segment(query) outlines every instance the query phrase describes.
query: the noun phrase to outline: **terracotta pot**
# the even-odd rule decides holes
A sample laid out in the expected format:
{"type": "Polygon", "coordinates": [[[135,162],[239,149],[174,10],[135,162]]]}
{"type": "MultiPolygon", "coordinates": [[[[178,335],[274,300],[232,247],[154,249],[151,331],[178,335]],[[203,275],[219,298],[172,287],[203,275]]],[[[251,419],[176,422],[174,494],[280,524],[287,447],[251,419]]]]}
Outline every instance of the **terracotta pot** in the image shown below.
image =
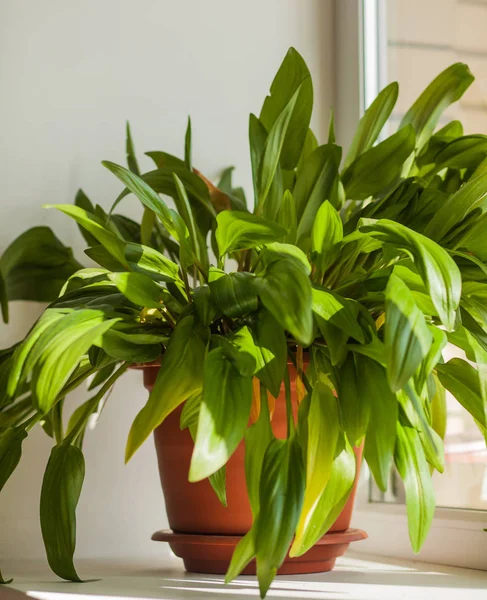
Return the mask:
{"type": "MultiPolygon", "coordinates": [[[[180,430],[180,418],[182,407],[178,407],[154,432],[154,436],[161,482],[165,500],[167,515],[172,532],[157,532],[153,538],[159,541],[169,541],[173,550],[184,559],[188,570],[217,573],[225,572],[231,553],[239,538],[249,530],[252,524],[252,517],[246,489],[244,462],[244,443],[242,442],[227,463],[226,474],[227,507],[221,506],[208,480],[194,483],[187,482],[193,444],[188,430],[180,430]],[[213,538],[215,555],[212,568],[208,563],[208,553],[213,538]],[[185,538],[187,542],[185,552],[181,553],[185,538]],[[217,541],[216,536],[234,536],[224,538],[217,541]],[[196,550],[195,542],[200,545],[196,550]]],[[[333,569],[334,559],[344,553],[350,541],[367,537],[361,532],[352,539],[343,536],[333,542],[329,538],[321,545],[322,555],[320,567],[316,561],[321,558],[310,555],[318,553],[317,546],[301,557],[287,560],[280,571],[282,573],[323,571],[333,569]],[[314,560],[314,565],[305,565],[307,555],[314,560]],[[333,549],[334,556],[328,556],[333,549]],[[294,571],[291,564],[296,564],[294,571]]],[[[345,532],[349,529],[363,448],[355,448],[357,462],[357,475],[352,493],[341,514],[331,528],[329,532],[345,532]]],[[[286,414],[284,385],[279,396],[276,400],[275,409],[272,419],[272,428],[275,436],[284,439],[286,435],[286,414]]],[[[159,364],[142,366],[145,387],[151,391],[156,380],[159,364]]],[[[296,406],[296,371],[292,363],[287,363],[290,375],[293,406],[296,406]]],[[[255,566],[251,564],[245,573],[255,573],[255,566]]]]}

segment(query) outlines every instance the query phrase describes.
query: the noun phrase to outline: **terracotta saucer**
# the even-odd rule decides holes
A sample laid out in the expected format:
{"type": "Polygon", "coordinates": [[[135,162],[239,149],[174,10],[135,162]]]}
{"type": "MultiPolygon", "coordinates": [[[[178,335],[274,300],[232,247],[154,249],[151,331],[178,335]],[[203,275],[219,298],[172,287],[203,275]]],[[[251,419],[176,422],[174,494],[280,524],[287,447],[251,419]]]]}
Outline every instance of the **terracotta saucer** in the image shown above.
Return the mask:
{"type": "MultiPolygon", "coordinates": [[[[162,530],[154,533],[152,537],[153,541],[168,542],[173,552],[179,557],[183,559],[186,570],[199,573],[222,574],[226,573],[233,551],[242,536],[220,535],[204,535],[180,533],[175,533],[170,530],[162,530]]],[[[349,529],[342,532],[331,532],[322,537],[312,548],[300,557],[291,558],[287,557],[277,574],[284,575],[314,573],[333,570],[336,559],[344,554],[351,542],[367,539],[367,535],[364,531],[357,529],[349,529]]],[[[255,561],[252,561],[241,574],[248,575],[254,575],[256,571],[255,561]]]]}

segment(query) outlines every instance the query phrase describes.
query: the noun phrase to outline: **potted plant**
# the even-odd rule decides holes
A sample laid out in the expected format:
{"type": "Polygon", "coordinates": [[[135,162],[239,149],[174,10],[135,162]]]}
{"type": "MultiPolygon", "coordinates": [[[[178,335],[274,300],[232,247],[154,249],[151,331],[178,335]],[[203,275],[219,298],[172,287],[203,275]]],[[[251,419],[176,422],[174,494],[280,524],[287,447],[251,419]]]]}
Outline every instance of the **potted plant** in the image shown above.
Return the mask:
{"type": "MultiPolygon", "coordinates": [[[[486,432],[487,380],[486,261],[487,136],[463,134],[461,123],[454,121],[435,132],[442,111],[468,88],[473,78],[465,64],[454,64],[438,76],[405,114],[397,132],[376,144],[397,100],[398,84],[387,85],[363,116],[344,159],[331,120],[327,143],[319,145],[309,127],[313,95],[311,76],[301,56],[292,48],[280,67],[258,117],[250,115],[249,132],[255,207],[248,209],[243,191],[232,184],[232,170],[227,168],[216,187],[191,165],[191,126],[186,132],[184,160],[162,152],[148,152],[157,169],[144,174],[139,173],[129,129],[127,135],[128,169],[110,162],[103,163],[125,186],[108,214],[79,191],[74,204],[54,207],[76,220],[98,267],[82,268],[48,228],[37,228],[22,235],[5,252],[0,262],[3,315],[8,316],[8,299],[35,299],[51,302],[24,340],[0,354],[0,489],[19,463],[23,439],[39,423],[54,440],[41,491],[41,524],[49,565],[62,578],[79,581],[73,562],[75,543],[75,511],[85,472],[82,450],[89,415],[100,411],[108,391],[129,366],[142,366],[150,397],[130,428],[125,460],[155,431],[163,484],[170,460],[184,455],[190,481],[213,486],[212,509],[225,501],[225,465],[229,482],[245,482],[243,520],[222,524],[218,532],[207,530],[208,506],[203,503],[197,533],[242,533],[226,576],[232,579],[255,558],[262,597],[285,559],[311,553],[337,518],[352,494],[360,448],[379,488],[385,489],[393,463],[404,482],[412,547],[418,552],[432,522],[435,506],[431,473],[442,470],[446,388],[472,415],[481,430],[486,432]],[[64,422],[63,409],[68,392],[88,381],[93,395],[64,422]],[[112,212],[131,193],[145,206],[141,224],[112,212]],[[462,349],[470,362],[456,358],[445,363],[441,355],[448,341],[462,349]],[[172,197],[176,209],[170,208],[160,195],[172,197]]],[[[338,528],[348,528],[347,513],[338,528]]]]}

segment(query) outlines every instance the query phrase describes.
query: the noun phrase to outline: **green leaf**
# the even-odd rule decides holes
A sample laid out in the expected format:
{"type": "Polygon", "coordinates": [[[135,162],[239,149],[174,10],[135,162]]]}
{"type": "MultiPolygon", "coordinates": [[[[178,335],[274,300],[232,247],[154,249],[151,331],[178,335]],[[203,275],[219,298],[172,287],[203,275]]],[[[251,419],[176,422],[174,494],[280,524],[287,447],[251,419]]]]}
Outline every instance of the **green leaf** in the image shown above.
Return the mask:
{"type": "Polygon", "coordinates": [[[16,349],[14,353],[8,379],[7,390],[7,395],[12,398],[14,397],[25,381],[30,374],[29,361],[32,365],[32,351],[38,341],[46,331],[65,315],[65,312],[54,309],[47,309],[41,316],[20,345],[16,349]]]}
{"type": "Polygon", "coordinates": [[[187,170],[184,160],[179,159],[175,156],[165,152],[159,151],[151,151],[145,153],[148,157],[152,159],[159,170],[164,169],[182,169],[187,170]]]}
{"type": "Polygon", "coordinates": [[[389,384],[392,391],[397,391],[403,388],[414,374],[429,351],[432,343],[432,336],[425,322],[424,316],[416,305],[410,291],[400,278],[392,272],[386,290],[386,312],[385,335],[386,354],[388,362],[387,369],[389,384]]]}
{"type": "Polygon", "coordinates": [[[150,275],[151,278],[160,281],[169,281],[180,282],[178,265],[156,250],[147,246],[132,243],[125,246],[125,256],[131,269],[150,275]]]}
{"type": "Polygon", "coordinates": [[[306,485],[302,509],[296,530],[296,536],[292,547],[295,551],[299,550],[308,529],[314,525],[313,520],[316,507],[330,478],[340,429],[340,425],[337,401],[330,388],[323,380],[318,380],[313,389],[307,419],[306,475],[306,485]]]}
{"type": "Polygon", "coordinates": [[[358,322],[358,313],[356,305],[351,301],[344,298],[328,289],[313,287],[312,292],[312,309],[314,313],[335,327],[341,330],[361,343],[364,343],[364,334],[358,322]]]}
{"type": "Polygon", "coordinates": [[[258,313],[257,318],[252,327],[253,337],[258,350],[256,373],[255,374],[276,399],[279,394],[286,366],[287,356],[287,346],[284,330],[268,310],[262,309],[258,313]]]}
{"type": "Polygon", "coordinates": [[[122,272],[120,273],[110,273],[108,276],[111,281],[115,283],[120,292],[135,304],[143,307],[154,308],[161,308],[162,304],[162,289],[147,275],[143,273],[133,272],[122,272]]]}
{"type": "Polygon", "coordinates": [[[217,217],[217,224],[216,235],[220,256],[221,257],[230,252],[237,250],[253,248],[262,244],[279,240],[286,234],[286,230],[278,224],[249,213],[234,211],[221,211],[217,217]]]}
{"type": "Polygon", "coordinates": [[[262,469],[260,489],[260,509],[255,524],[255,542],[257,565],[257,572],[261,597],[265,596],[274,577],[287,554],[301,510],[304,495],[305,477],[301,450],[297,438],[294,436],[287,440],[273,439],[265,452],[262,469]]]}
{"type": "Polygon", "coordinates": [[[262,468],[265,455],[267,449],[274,436],[271,427],[266,387],[260,386],[260,411],[258,420],[245,431],[245,469],[247,492],[254,520],[256,519],[260,509],[260,487],[262,468]]]}
{"type": "Polygon", "coordinates": [[[129,122],[127,120],[126,125],[126,156],[128,168],[136,175],[140,175],[140,170],[137,161],[134,148],[129,122]]]}
{"type": "Polygon", "coordinates": [[[359,367],[364,364],[364,357],[350,353],[346,358],[340,369],[338,396],[338,404],[340,412],[340,419],[342,427],[346,434],[348,439],[353,446],[359,446],[362,442],[364,436],[366,432],[371,416],[371,412],[370,399],[368,394],[364,394],[363,385],[363,369],[361,368],[359,374],[359,367]]]}
{"type": "Polygon", "coordinates": [[[386,369],[374,360],[361,355],[357,360],[357,371],[360,388],[360,401],[369,405],[371,414],[366,431],[364,452],[365,458],[377,484],[382,491],[386,491],[393,460],[396,436],[396,423],[398,416],[398,403],[395,395],[389,388],[386,369]]]}
{"type": "Polygon", "coordinates": [[[7,579],[9,580],[4,579],[3,575],[2,574],[0,570],[0,584],[5,584],[7,585],[13,582],[13,578],[7,579]]]}
{"type": "Polygon", "coordinates": [[[485,428],[487,424],[478,373],[475,368],[465,361],[459,358],[453,358],[445,364],[438,364],[436,367],[437,374],[441,383],[474,418],[477,421],[485,428]]]}
{"type": "Polygon", "coordinates": [[[375,237],[385,242],[392,244],[396,249],[405,251],[413,258],[416,266],[426,286],[443,325],[450,331],[454,328],[457,310],[461,294],[461,276],[457,266],[449,254],[440,246],[428,238],[398,223],[386,219],[382,219],[372,225],[366,225],[359,229],[364,232],[368,232],[375,237]]]}
{"type": "Polygon", "coordinates": [[[425,540],[432,522],[435,510],[435,496],[428,464],[425,457],[418,432],[414,428],[404,427],[397,422],[397,435],[395,453],[395,463],[405,487],[409,532],[412,547],[415,552],[419,552],[425,540]]]}
{"type": "Polygon", "coordinates": [[[487,136],[480,134],[474,134],[456,138],[442,148],[435,156],[435,172],[438,172],[445,168],[464,169],[462,168],[475,169],[487,157],[487,136]]]}
{"type": "Polygon", "coordinates": [[[27,433],[24,427],[19,426],[15,427],[0,427],[0,492],[17,466],[20,460],[22,452],[22,442],[27,437],[27,433]]]}
{"type": "Polygon", "coordinates": [[[305,253],[298,247],[292,244],[276,242],[265,244],[264,253],[262,257],[265,264],[269,264],[278,259],[291,257],[291,258],[295,259],[301,263],[305,271],[309,276],[311,273],[311,265],[305,253]]]}
{"type": "Polygon", "coordinates": [[[188,170],[192,171],[192,139],[191,120],[189,116],[188,118],[187,127],[185,137],[185,156],[184,160],[185,166],[188,170]]]}
{"type": "Polygon", "coordinates": [[[342,175],[342,182],[348,199],[363,200],[388,190],[400,178],[405,162],[415,149],[415,135],[413,126],[406,126],[376,146],[371,148],[356,158],[345,170],[342,175]]]}
{"type": "Polygon", "coordinates": [[[130,363],[142,363],[151,362],[160,356],[161,352],[161,347],[160,340],[156,336],[152,342],[147,341],[140,343],[134,335],[126,335],[121,332],[111,329],[105,333],[99,343],[100,346],[110,357],[130,363]]]}
{"type": "Polygon", "coordinates": [[[335,457],[328,482],[308,521],[308,526],[301,537],[295,539],[290,551],[290,556],[301,556],[310,549],[321,539],[337,519],[345,505],[351,493],[355,479],[356,471],[356,460],[353,450],[349,443],[345,441],[342,451],[335,457]]]}
{"type": "Polygon", "coordinates": [[[76,517],[75,513],[84,479],[85,469],[84,457],[80,449],[65,441],[52,449],[43,480],[41,492],[40,507],[41,528],[48,561],[51,568],[55,574],[64,579],[74,581],[81,581],[76,571],[73,561],[76,542],[76,517]]]}
{"type": "Polygon", "coordinates": [[[146,207],[152,210],[160,219],[163,224],[170,233],[173,233],[174,227],[173,219],[170,210],[154,189],[142,178],[121,166],[109,161],[102,161],[102,165],[112,172],[146,207]]]}
{"type": "Polygon", "coordinates": [[[32,300],[42,302],[49,302],[56,299],[66,279],[82,266],[74,259],[72,250],[65,246],[61,242],[48,227],[34,227],[24,232],[13,241],[4,252],[0,259],[0,296],[4,321],[8,322],[8,300],[32,300]]]}
{"type": "Polygon", "coordinates": [[[318,211],[324,200],[332,200],[333,188],[338,177],[338,170],[341,157],[341,147],[331,144],[318,147],[304,162],[299,172],[293,191],[295,201],[298,224],[297,239],[305,238],[310,234],[318,211]]]}
{"type": "Polygon", "coordinates": [[[343,237],[343,225],[339,213],[331,204],[328,200],[325,200],[318,210],[311,232],[311,253],[312,261],[317,270],[317,277],[320,279],[334,258],[336,252],[343,237]]]}
{"type": "Polygon", "coordinates": [[[397,82],[393,82],[384,88],[378,95],[366,111],[360,120],[346,157],[344,163],[344,168],[348,167],[355,159],[372,147],[378,138],[384,126],[389,118],[396,103],[398,95],[398,86],[397,82]]]}
{"type": "Polygon", "coordinates": [[[60,326],[64,326],[64,330],[58,330],[57,335],[51,337],[42,349],[43,340],[46,336],[41,337],[37,343],[40,347],[40,356],[33,369],[31,388],[33,393],[34,401],[40,412],[47,413],[55,403],[65,384],[91,346],[118,321],[118,319],[104,320],[98,315],[98,311],[82,310],[70,314],[56,324],[60,326]]]}
{"type": "Polygon", "coordinates": [[[313,89],[310,74],[304,60],[294,48],[290,48],[273,81],[270,90],[270,95],[266,97],[260,115],[260,119],[267,131],[271,130],[290,101],[298,91],[298,94],[283,143],[282,156],[281,162],[284,169],[290,170],[295,168],[299,160],[308,130],[313,104],[313,89]]]}
{"type": "Polygon", "coordinates": [[[257,310],[258,304],[258,300],[253,283],[255,277],[251,274],[246,272],[234,272],[236,273],[225,274],[209,283],[209,287],[211,292],[211,297],[216,306],[220,309],[223,314],[231,318],[237,318],[257,310]]]}
{"type": "Polygon", "coordinates": [[[487,209],[487,171],[474,174],[457,192],[450,196],[447,200],[433,216],[425,228],[425,235],[437,241],[441,240],[473,211],[478,211],[479,209],[484,213],[487,209]]]}
{"type": "Polygon", "coordinates": [[[101,245],[121,264],[126,267],[127,265],[124,254],[125,242],[106,227],[102,219],[91,213],[77,206],[67,205],[44,205],[44,208],[54,208],[66,214],[71,217],[80,225],[96,238],[101,245]]]}
{"type": "Polygon", "coordinates": [[[294,244],[296,242],[297,226],[296,203],[290,191],[286,190],[283,196],[280,209],[277,216],[277,221],[288,233],[284,236],[283,241],[290,244],[294,244]]]}
{"type": "Polygon", "coordinates": [[[200,409],[197,434],[189,472],[189,481],[199,481],[214,473],[228,461],[242,439],[249,420],[252,397],[252,376],[242,376],[226,357],[223,348],[216,348],[209,353],[205,361],[204,374],[203,396],[200,409]]]}
{"type": "Polygon", "coordinates": [[[199,248],[197,230],[189,199],[181,179],[174,172],[173,177],[177,193],[175,199],[176,206],[179,214],[187,227],[194,251],[198,252],[199,248]]]}
{"type": "Polygon", "coordinates": [[[245,536],[241,538],[236,547],[232,556],[232,558],[225,577],[225,583],[227,584],[234,580],[245,568],[255,556],[256,552],[255,545],[255,535],[252,528],[245,536]]]}
{"type": "Polygon", "coordinates": [[[199,334],[194,331],[194,317],[188,316],[180,320],[171,337],[153,389],[146,404],[141,410],[136,417],[130,431],[126,451],[126,462],[130,458],[155,428],[162,423],[167,416],[185,400],[203,388],[203,368],[205,353],[205,345],[199,334]]]}
{"type": "Polygon", "coordinates": [[[193,301],[199,321],[203,327],[208,327],[214,319],[217,313],[216,308],[212,300],[211,294],[209,286],[207,284],[194,289],[193,294],[193,301]]]}
{"type": "MultiPolygon", "coordinates": [[[[291,144],[299,151],[296,161],[297,162],[301,153],[302,143],[300,148],[294,139],[287,137],[292,118],[302,89],[306,89],[310,84],[310,77],[301,83],[287,102],[279,115],[269,130],[269,134],[266,140],[260,161],[257,181],[258,197],[257,211],[262,212],[278,168],[281,158],[286,162],[285,156],[283,152],[285,148],[284,144],[286,139],[289,139],[291,144]]],[[[308,126],[306,124],[302,144],[304,140],[308,126]]]]}
{"type": "Polygon", "coordinates": [[[404,116],[400,124],[401,129],[411,124],[416,132],[416,145],[420,150],[431,136],[444,110],[451,104],[459,99],[474,80],[474,78],[466,64],[456,63],[446,69],[431,82],[404,116]]]}
{"type": "Polygon", "coordinates": [[[189,427],[194,428],[195,432],[198,421],[199,414],[202,398],[201,392],[197,392],[191,396],[184,402],[180,418],[180,429],[182,430],[189,427]]]}
{"type": "Polygon", "coordinates": [[[311,343],[313,334],[311,282],[302,264],[293,258],[283,258],[274,261],[267,266],[263,276],[255,277],[255,287],[265,308],[271,313],[281,326],[289,332],[298,342],[306,346],[311,343]]]}

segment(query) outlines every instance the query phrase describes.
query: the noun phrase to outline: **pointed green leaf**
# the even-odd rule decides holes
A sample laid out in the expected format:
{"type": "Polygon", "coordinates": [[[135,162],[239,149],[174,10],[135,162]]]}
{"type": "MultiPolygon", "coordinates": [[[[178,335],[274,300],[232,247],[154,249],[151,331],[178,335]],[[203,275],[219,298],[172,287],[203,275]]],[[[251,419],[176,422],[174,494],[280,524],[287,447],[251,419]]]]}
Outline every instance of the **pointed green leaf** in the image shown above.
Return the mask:
{"type": "Polygon", "coordinates": [[[343,224],[339,213],[331,204],[328,200],[325,200],[318,210],[311,232],[311,255],[313,264],[316,266],[318,277],[322,277],[325,271],[332,261],[338,248],[339,244],[343,238],[343,224]]]}
{"type": "Polygon", "coordinates": [[[290,556],[301,556],[310,549],[323,537],[339,516],[349,497],[355,480],[356,470],[356,460],[353,450],[349,443],[345,441],[342,451],[335,457],[328,482],[308,521],[308,526],[300,538],[296,537],[290,551],[290,556]]]}
{"type": "Polygon", "coordinates": [[[180,282],[178,265],[156,250],[147,246],[132,243],[125,246],[125,256],[131,269],[135,271],[139,271],[148,275],[153,279],[160,281],[169,281],[180,282]]]}
{"type": "Polygon", "coordinates": [[[258,300],[253,283],[255,278],[252,274],[245,272],[234,272],[236,273],[225,274],[217,279],[209,283],[211,297],[216,306],[220,309],[223,314],[231,318],[237,318],[257,310],[258,304],[258,300]]]}
{"type": "Polygon", "coordinates": [[[126,125],[126,155],[128,168],[137,175],[140,175],[140,172],[135,153],[129,122],[127,120],[126,125]]]}
{"type": "Polygon", "coordinates": [[[302,509],[296,530],[296,536],[293,547],[298,548],[302,544],[302,540],[312,523],[317,505],[330,478],[340,429],[340,425],[337,401],[330,388],[322,379],[315,383],[312,393],[307,420],[306,476],[306,485],[302,509]]]}
{"type": "Polygon", "coordinates": [[[396,81],[387,86],[381,91],[361,118],[353,139],[350,145],[344,164],[344,168],[348,167],[355,159],[372,147],[379,136],[384,126],[389,118],[396,103],[398,95],[398,85],[396,81]]]}
{"type": "Polygon", "coordinates": [[[360,231],[369,233],[380,240],[392,244],[395,248],[406,252],[413,258],[417,269],[426,285],[432,301],[443,324],[449,331],[453,330],[461,294],[461,278],[460,271],[450,255],[440,246],[428,238],[398,223],[386,219],[382,219],[374,224],[361,227],[360,231]]]}
{"type": "Polygon", "coordinates": [[[76,571],[73,561],[76,542],[76,517],[75,513],[84,478],[85,470],[84,458],[80,449],[65,441],[52,449],[48,464],[43,479],[40,504],[40,513],[42,534],[49,564],[54,573],[64,579],[74,581],[81,581],[76,571]]]}
{"type": "Polygon", "coordinates": [[[258,350],[256,373],[255,374],[274,397],[278,398],[286,366],[287,354],[287,346],[284,330],[268,310],[261,309],[258,314],[252,329],[254,340],[258,350]]]}
{"type": "Polygon", "coordinates": [[[187,127],[185,137],[185,154],[184,152],[185,157],[184,162],[187,169],[191,171],[192,169],[192,139],[191,120],[189,116],[188,118],[187,127]]]}
{"type": "Polygon", "coordinates": [[[348,199],[362,200],[388,190],[400,178],[405,162],[415,149],[415,135],[413,126],[406,126],[376,146],[371,148],[356,158],[345,170],[342,175],[342,182],[348,199]]]}
{"type": "Polygon", "coordinates": [[[397,422],[397,435],[395,453],[395,463],[405,487],[409,531],[412,548],[415,552],[419,552],[425,540],[431,525],[435,510],[435,496],[428,464],[425,457],[418,433],[414,428],[404,427],[397,422]]]}
{"type": "Polygon", "coordinates": [[[409,380],[414,374],[427,354],[432,344],[432,336],[425,322],[424,316],[416,305],[410,291],[400,278],[391,273],[386,290],[386,309],[385,342],[388,362],[387,369],[389,384],[392,391],[397,391],[405,386],[409,380]]]}
{"type": "Polygon", "coordinates": [[[401,129],[411,124],[416,132],[416,145],[420,150],[428,140],[433,132],[443,111],[451,104],[459,99],[470,85],[475,80],[467,65],[460,63],[454,63],[436,77],[422,93],[404,116],[400,124],[401,129]]]}
{"type": "Polygon", "coordinates": [[[216,231],[216,235],[220,256],[221,257],[230,252],[243,249],[253,248],[262,244],[279,240],[286,234],[286,230],[278,224],[249,213],[234,211],[223,211],[218,214],[217,219],[218,226],[216,231]]]}
{"type": "Polygon", "coordinates": [[[205,361],[204,374],[203,396],[200,409],[197,434],[189,472],[189,481],[199,481],[214,473],[226,463],[235,450],[242,439],[249,420],[252,397],[252,376],[242,376],[226,357],[223,348],[216,348],[209,353],[205,361]]]}
{"type": "Polygon", "coordinates": [[[281,326],[294,336],[296,340],[306,346],[312,342],[312,305],[311,284],[308,276],[302,264],[293,258],[283,258],[274,261],[266,267],[265,274],[255,278],[255,287],[265,308],[271,313],[281,326]]]}
{"type": "Polygon", "coordinates": [[[294,48],[290,48],[273,81],[270,90],[270,95],[265,99],[260,116],[260,120],[268,131],[270,131],[293,96],[299,91],[283,145],[282,160],[283,169],[293,169],[298,163],[308,130],[313,104],[313,89],[310,74],[304,60],[294,48]]]}
{"type": "Polygon", "coordinates": [[[162,289],[147,275],[143,273],[133,272],[123,272],[119,273],[110,273],[108,277],[115,284],[122,294],[135,304],[143,307],[154,308],[161,308],[162,304],[162,289]]]}
{"type": "Polygon", "coordinates": [[[22,442],[27,437],[27,433],[24,427],[0,427],[0,492],[20,461],[22,451],[22,442]]]}
{"type": "Polygon", "coordinates": [[[287,440],[273,439],[265,452],[262,469],[260,489],[260,508],[255,525],[255,542],[257,565],[257,572],[261,597],[265,596],[272,581],[288,552],[299,516],[303,500],[305,483],[305,477],[301,449],[295,436],[287,440]]]}
{"type": "Polygon", "coordinates": [[[314,313],[335,327],[342,330],[349,336],[362,343],[365,341],[363,332],[358,322],[358,313],[356,305],[351,301],[344,298],[328,289],[313,287],[312,294],[312,308],[314,313]]]}
{"type": "Polygon", "coordinates": [[[205,353],[205,345],[199,334],[194,331],[194,317],[188,316],[180,320],[170,339],[155,384],[148,401],[135,418],[130,431],[126,451],[126,461],[128,461],[135,452],[155,428],[181,403],[203,387],[203,368],[205,353]]]}

